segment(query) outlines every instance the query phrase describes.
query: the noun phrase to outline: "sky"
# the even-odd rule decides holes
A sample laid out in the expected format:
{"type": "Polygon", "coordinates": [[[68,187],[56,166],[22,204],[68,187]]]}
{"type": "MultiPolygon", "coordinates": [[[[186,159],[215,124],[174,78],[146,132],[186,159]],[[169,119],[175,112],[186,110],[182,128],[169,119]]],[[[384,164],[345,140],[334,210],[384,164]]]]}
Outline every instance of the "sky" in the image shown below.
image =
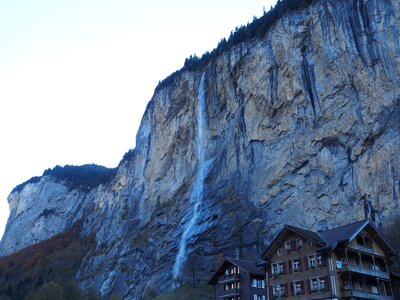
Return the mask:
{"type": "Polygon", "coordinates": [[[79,165],[92,163],[116,168],[124,153],[135,147],[135,138],[141,118],[158,82],[182,67],[185,59],[194,54],[201,56],[205,51],[210,51],[237,26],[244,25],[274,5],[277,0],[204,0],[200,2],[177,0],[166,1],[112,0],[0,0],[0,231],[1,238],[9,214],[7,196],[15,186],[35,176],[40,176],[44,170],[59,165],[79,165]]]}

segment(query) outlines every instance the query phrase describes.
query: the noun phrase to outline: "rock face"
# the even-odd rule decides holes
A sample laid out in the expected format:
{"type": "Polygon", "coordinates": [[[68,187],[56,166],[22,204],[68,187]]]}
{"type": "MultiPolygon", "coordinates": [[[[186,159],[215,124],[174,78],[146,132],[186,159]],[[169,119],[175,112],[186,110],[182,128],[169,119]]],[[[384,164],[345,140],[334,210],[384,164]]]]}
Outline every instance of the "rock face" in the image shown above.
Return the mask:
{"type": "Polygon", "coordinates": [[[9,196],[11,214],[0,249],[0,253],[6,254],[62,231],[78,219],[84,219],[82,235],[96,232],[97,249],[85,258],[77,277],[82,286],[95,285],[105,296],[117,291],[128,299],[139,299],[144,295],[168,289],[172,286],[172,270],[180,239],[193,213],[189,201],[195,178],[197,163],[196,149],[198,94],[201,76],[205,73],[205,159],[208,167],[204,182],[204,196],[196,223],[187,241],[188,257],[181,273],[181,282],[190,279],[194,268],[198,278],[209,276],[213,265],[213,256],[220,252],[244,258],[257,258],[278,229],[285,223],[307,227],[314,230],[368,218],[378,225],[399,212],[400,196],[400,3],[396,0],[322,0],[304,10],[290,14],[279,20],[264,38],[243,43],[225,52],[201,71],[180,73],[171,84],[156,91],[145,112],[137,137],[136,148],[122,160],[112,181],[82,194],[71,191],[45,177],[40,182],[25,186],[21,192],[9,196]]]}

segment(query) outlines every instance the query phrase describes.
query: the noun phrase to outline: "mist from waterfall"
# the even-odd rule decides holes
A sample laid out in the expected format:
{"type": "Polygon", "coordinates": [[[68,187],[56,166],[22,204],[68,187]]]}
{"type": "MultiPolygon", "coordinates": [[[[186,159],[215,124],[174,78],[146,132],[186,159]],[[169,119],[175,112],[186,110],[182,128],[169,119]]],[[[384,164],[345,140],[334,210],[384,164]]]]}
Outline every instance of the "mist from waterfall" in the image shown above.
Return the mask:
{"type": "Polygon", "coordinates": [[[199,214],[199,207],[203,199],[203,190],[204,180],[206,175],[205,156],[204,130],[205,116],[205,73],[203,73],[201,79],[199,87],[198,96],[197,127],[196,152],[197,150],[197,171],[195,181],[190,196],[190,207],[192,210],[192,216],[189,222],[187,223],[179,244],[179,250],[176,256],[175,264],[174,264],[172,272],[174,281],[176,282],[182,270],[183,265],[186,260],[187,242],[192,235],[194,226],[196,224],[199,214]]]}

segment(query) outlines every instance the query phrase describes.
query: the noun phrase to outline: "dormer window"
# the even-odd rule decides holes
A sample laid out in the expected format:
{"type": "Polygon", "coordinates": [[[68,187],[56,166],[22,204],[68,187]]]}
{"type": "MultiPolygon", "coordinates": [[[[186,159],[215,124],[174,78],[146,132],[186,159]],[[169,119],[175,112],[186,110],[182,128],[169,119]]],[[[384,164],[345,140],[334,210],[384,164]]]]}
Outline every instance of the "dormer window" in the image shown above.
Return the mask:
{"type": "Polygon", "coordinates": [[[301,237],[300,239],[296,239],[296,248],[297,250],[301,250],[303,249],[303,245],[301,237]]]}
{"type": "Polygon", "coordinates": [[[285,249],[289,252],[291,249],[292,251],[291,246],[291,242],[290,241],[286,241],[285,244],[285,249]]]}

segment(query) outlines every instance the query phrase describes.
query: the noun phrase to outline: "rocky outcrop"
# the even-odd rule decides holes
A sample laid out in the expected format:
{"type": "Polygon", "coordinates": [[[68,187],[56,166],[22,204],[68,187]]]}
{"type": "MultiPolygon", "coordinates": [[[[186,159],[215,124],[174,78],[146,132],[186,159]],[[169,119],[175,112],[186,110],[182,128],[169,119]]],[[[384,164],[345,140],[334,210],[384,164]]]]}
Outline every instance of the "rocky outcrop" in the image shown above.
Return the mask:
{"type": "Polygon", "coordinates": [[[85,258],[77,277],[83,286],[96,285],[104,296],[116,291],[129,299],[138,299],[144,294],[173,287],[172,270],[180,239],[192,213],[189,201],[196,175],[197,157],[195,141],[197,126],[198,92],[201,76],[205,73],[205,160],[208,166],[204,184],[204,196],[197,221],[187,241],[188,257],[179,280],[186,281],[195,269],[197,278],[208,277],[213,266],[213,256],[220,252],[245,258],[256,258],[284,223],[308,227],[315,230],[368,218],[378,225],[399,212],[400,178],[400,109],[399,58],[400,2],[392,0],[322,0],[302,11],[292,13],[279,20],[263,38],[240,44],[223,53],[214,61],[198,72],[183,72],[176,76],[172,83],[156,91],[145,112],[137,137],[136,148],[122,160],[111,182],[97,187],[82,195],[63,193],[63,187],[43,178],[39,183],[28,185],[19,193],[9,195],[10,208],[20,207],[16,216],[12,214],[0,250],[6,253],[50,236],[49,229],[44,235],[41,229],[29,231],[30,238],[18,239],[17,234],[30,219],[29,203],[33,200],[41,205],[32,219],[45,210],[52,213],[58,198],[75,199],[56,213],[60,216],[50,230],[61,231],[78,218],[84,218],[82,235],[96,232],[97,249],[85,258]]]}

